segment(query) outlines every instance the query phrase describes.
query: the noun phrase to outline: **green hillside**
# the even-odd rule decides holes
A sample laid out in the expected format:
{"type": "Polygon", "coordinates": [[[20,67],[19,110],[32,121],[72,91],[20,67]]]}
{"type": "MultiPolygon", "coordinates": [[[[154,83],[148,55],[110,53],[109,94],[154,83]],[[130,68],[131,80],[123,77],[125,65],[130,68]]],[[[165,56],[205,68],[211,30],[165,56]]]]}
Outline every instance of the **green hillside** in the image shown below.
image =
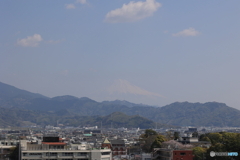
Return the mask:
{"type": "MultiPolygon", "coordinates": [[[[80,98],[68,95],[64,96],[60,96],[52,98],[48,98],[44,96],[26,91],[18,89],[12,86],[2,83],[0,83],[0,106],[7,108],[15,108],[36,111],[36,113],[44,113],[41,118],[45,120],[35,120],[38,122],[45,123],[51,119],[44,117],[46,113],[50,113],[56,116],[73,116],[77,117],[88,116],[106,116],[111,114],[115,112],[121,112],[127,115],[139,115],[140,117],[144,117],[152,121],[157,122],[163,124],[179,126],[215,126],[222,127],[226,126],[233,127],[240,127],[240,111],[236,109],[230,107],[223,103],[214,102],[200,103],[178,102],[167,105],[163,107],[154,107],[146,105],[141,105],[132,103],[125,101],[110,101],[98,102],[90,99],[86,97],[80,98]]],[[[124,123],[122,119],[119,123],[124,123]]],[[[132,119],[134,121],[138,120],[132,119]]]]}
{"type": "MultiPolygon", "coordinates": [[[[17,127],[35,125],[39,125],[43,126],[48,125],[55,125],[58,123],[56,122],[69,126],[95,126],[112,127],[116,128],[121,127],[135,128],[139,127],[144,129],[147,128],[152,128],[156,125],[155,124],[154,122],[145,118],[138,116],[129,116],[123,113],[119,112],[112,113],[111,115],[103,116],[75,116],[70,114],[65,110],[59,111],[56,113],[43,112],[26,110],[25,109],[13,108],[6,108],[0,107],[1,112],[0,113],[0,127],[9,127],[7,126],[17,127]]],[[[158,126],[166,127],[165,126],[165,125],[158,124],[158,126]]]]}

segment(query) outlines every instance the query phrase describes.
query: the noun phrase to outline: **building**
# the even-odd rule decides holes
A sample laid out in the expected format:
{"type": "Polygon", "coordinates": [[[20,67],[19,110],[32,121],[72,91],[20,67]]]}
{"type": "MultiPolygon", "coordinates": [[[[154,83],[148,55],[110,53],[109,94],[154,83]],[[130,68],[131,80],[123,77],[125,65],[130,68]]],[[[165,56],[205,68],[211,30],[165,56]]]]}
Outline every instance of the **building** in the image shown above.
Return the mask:
{"type": "Polygon", "coordinates": [[[63,142],[60,142],[59,138],[57,137],[46,137],[48,138],[43,138],[43,142],[39,143],[30,143],[25,140],[21,140],[20,142],[21,146],[21,154],[22,160],[33,160],[31,159],[38,160],[112,160],[112,154],[111,149],[91,148],[91,146],[86,144],[67,144],[63,142]]]}
{"type": "Polygon", "coordinates": [[[109,141],[106,137],[102,143],[101,147],[104,148],[108,148],[112,150],[112,155],[115,156],[120,156],[127,155],[127,148],[124,140],[118,140],[120,139],[115,140],[111,140],[109,141]]]}
{"type": "Polygon", "coordinates": [[[185,145],[188,144],[190,145],[203,147],[208,148],[211,146],[211,142],[205,141],[199,141],[197,137],[184,137],[180,138],[178,142],[179,142],[185,145]]]}
{"type": "Polygon", "coordinates": [[[16,146],[0,146],[0,159],[2,160],[7,159],[8,156],[9,158],[9,154],[11,153],[11,148],[14,148],[16,146]]]}
{"type": "Polygon", "coordinates": [[[194,133],[192,132],[197,132],[197,128],[188,128],[188,132],[194,133]]]}
{"type": "Polygon", "coordinates": [[[194,157],[193,152],[192,150],[173,150],[173,160],[193,160],[194,157]]]}
{"type": "Polygon", "coordinates": [[[0,143],[0,159],[2,160],[7,159],[7,158],[9,155],[13,150],[19,142],[16,140],[1,140],[0,143]]]}
{"type": "Polygon", "coordinates": [[[120,155],[126,155],[127,153],[127,148],[125,144],[125,141],[123,140],[111,140],[110,143],[111,141],[111,146],[113,154],[113,156],[120,155]]]}
{"type": "Polygon", "coordinates": [[[152,160],[152,155],[147,153],[142,153],[141,156],[141,160],[152,160]]]}
{"type": "Polygon", "coordinates": [[[172,151],[173,151],[172,149],[160,148],[154,148],[154,150],[152,154],[152,159],[157,160],[172,160],[173,156],[172,151]]]}
{"type": "Polygon", "coordinates": [[[196,137],[184,137],[180,138],[178,142],[181,142],[183,144],[188,144],[197,143],[198,142],[198,138],[196,137]]]}
{"type": "Polygon", "coordinates": [[[111,143],[106,137],[102,143],[101,147],[104,148],[112,149],[111,148],[111,143]]]}
{"type": "Polygon", "coordinates": [[[152,159],[161,160],[193,160],[194,157],[193,152],[192,150],[178,150],[162,148],[155,148],[152,156],[152,159]]]}
{"type": "Polygon", "coordinates": [[[162,145],[162,148],[154,148],[154,151],[152,155],[152,158],[156,160],[193,160],[193,155],[192,148],[193,146],[189,144],[183,144],[179,142],[172,140],[161,143],[163,144],[162,145]]]}

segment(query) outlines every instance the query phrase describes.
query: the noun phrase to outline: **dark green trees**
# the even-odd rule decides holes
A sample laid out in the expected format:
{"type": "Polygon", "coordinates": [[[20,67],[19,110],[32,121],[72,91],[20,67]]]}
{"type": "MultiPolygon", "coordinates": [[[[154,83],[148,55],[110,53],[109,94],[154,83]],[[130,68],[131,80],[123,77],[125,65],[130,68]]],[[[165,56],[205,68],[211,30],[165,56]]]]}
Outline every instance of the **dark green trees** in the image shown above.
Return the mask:
{"type": "Polygon", "coordinates": [[[153,148],[159,148],[161,147],[161,143],[167,140],[166,139],[163,135],[158,134],[156,131],[155,131],[151,129],[147,129],[146,131],[145,129],[145,134],[141,135],[140,137],[143,142],[142,149],[145,152],[151,152],[153,148]]]}
{"type": "Polygon", "coordinates": [[[240,133],[221,132],[220,132],[218,133],[208,133],[200,136],[200,140],[205,141],[210,141],[211,143],[211,147],[207,149],[206,156],[207,159],[212,159],[211,155],[210,157],[210,153],[211,151],[218,152],[238,152],[238,156],[237,157],[233,157],[221,156],[217,157],[217,159],[222,160],[229,160],[233,158],[238,159],[240,159],[240,133]]]}

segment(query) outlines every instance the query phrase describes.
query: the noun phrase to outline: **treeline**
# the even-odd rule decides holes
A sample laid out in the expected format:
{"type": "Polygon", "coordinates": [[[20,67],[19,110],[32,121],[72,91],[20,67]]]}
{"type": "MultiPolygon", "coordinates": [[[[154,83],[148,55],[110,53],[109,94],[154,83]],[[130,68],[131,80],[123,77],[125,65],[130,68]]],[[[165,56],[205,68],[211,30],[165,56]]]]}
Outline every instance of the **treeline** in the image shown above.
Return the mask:
{"type": "Polygon", "coordinates": [[[193,149],[195,156],[195,160],[202,160],[203,157],[205,157],[205,159],[209,159],[228,160],[234,159],[239,160],[240,158],[240,133],[221,132],[217,132],[219,133],[208,133],[200,135],[199,140],[202,141],[207,141],[211,142],[211,146],[212,147],[208,148],[197,147],[193,149]],[[236,157],[225,156],[211,157],[210,154],[211,151],[218,152],[238,152],[238,156],[236,157]]]}
{"type": "MultiPolygon", "coordinates": [[[[194,157],[194,160],[209,160],[213,159],[220,160],[240,160],[240,133],[224,132],[220,132],[216,133],[209,133],[203,134],[199,136],[199,141],[207,141],[211,143],[211,145],[209,148],[198,146],[197,147],[191,144],[187,145],[183,145],[185,149],[186,147],[193,150],[194,157]],[[217,156],[211,157],[210,154],[211,151],[216,152],[237,152],[239,156],[217,156]]],[[[177,148],[181,150],[181,144],[176,141],[174,141],[179,136],[174,133],[170,132],[166,132],[165,135],[158,134],[156,131],[150,129],[146,129],[144,134],[142,134],[139,138],[139,142],[138,146],[134,146],[129,149],[133,151],[132,152],[138,148],[145,152],[149,153],[153,151],[154,148],[164,148],[171,145],[176,147],[178,144],[177,148]]]]}

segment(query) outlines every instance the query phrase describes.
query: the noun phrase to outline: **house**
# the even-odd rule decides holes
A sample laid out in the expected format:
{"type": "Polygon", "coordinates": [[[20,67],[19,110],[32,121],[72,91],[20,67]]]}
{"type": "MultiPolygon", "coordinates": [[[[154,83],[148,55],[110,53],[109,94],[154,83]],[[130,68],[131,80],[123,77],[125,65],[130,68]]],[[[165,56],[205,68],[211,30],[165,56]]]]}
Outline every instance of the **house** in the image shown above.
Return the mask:
{"type": "Polygon", "coordinates": [[[106,137],[102,143],[101,147],[104,148],[108,148],[112,150],[113,157],[114,156],[126,155],[127,153],[127,148],[125,144],[125,141],[123,140],[118,140],[120,139],[115,140],[111,140],[109,141],[106,137]]]}
{"type": "Polygon", "coordinates": [[[193,152],[192,150],[173,150],[173,160],[193,160],[194,157],[193,152]]]}
{"type": "Polygon", "coordinates": [[[193,157],[192,147],[194,146],[187,144],[183,144],[173,140],[169,140],[171,141],[163,142],[162,144],[162,148],[154,148],[154,150],[152,154],[152,159],[157,160],[193,160],[194,155],[193,157]]]}
{"type": "Polygon", "coordinates": [[[123,140],[116,139],[118,140],[111,140],[111,142],[110,140],[113,154],[113,156],[116,155],[126,155],[127,153],[127,148],[125,144],[125,141],[123,140]]]}
{"type": "Polygon", "coordinates": [[[192,150],[178,150],[163,148],[155,148],[152,156],[152,159],[159,160],[193,160],[194,157],[193,152],[192,150]]]}

